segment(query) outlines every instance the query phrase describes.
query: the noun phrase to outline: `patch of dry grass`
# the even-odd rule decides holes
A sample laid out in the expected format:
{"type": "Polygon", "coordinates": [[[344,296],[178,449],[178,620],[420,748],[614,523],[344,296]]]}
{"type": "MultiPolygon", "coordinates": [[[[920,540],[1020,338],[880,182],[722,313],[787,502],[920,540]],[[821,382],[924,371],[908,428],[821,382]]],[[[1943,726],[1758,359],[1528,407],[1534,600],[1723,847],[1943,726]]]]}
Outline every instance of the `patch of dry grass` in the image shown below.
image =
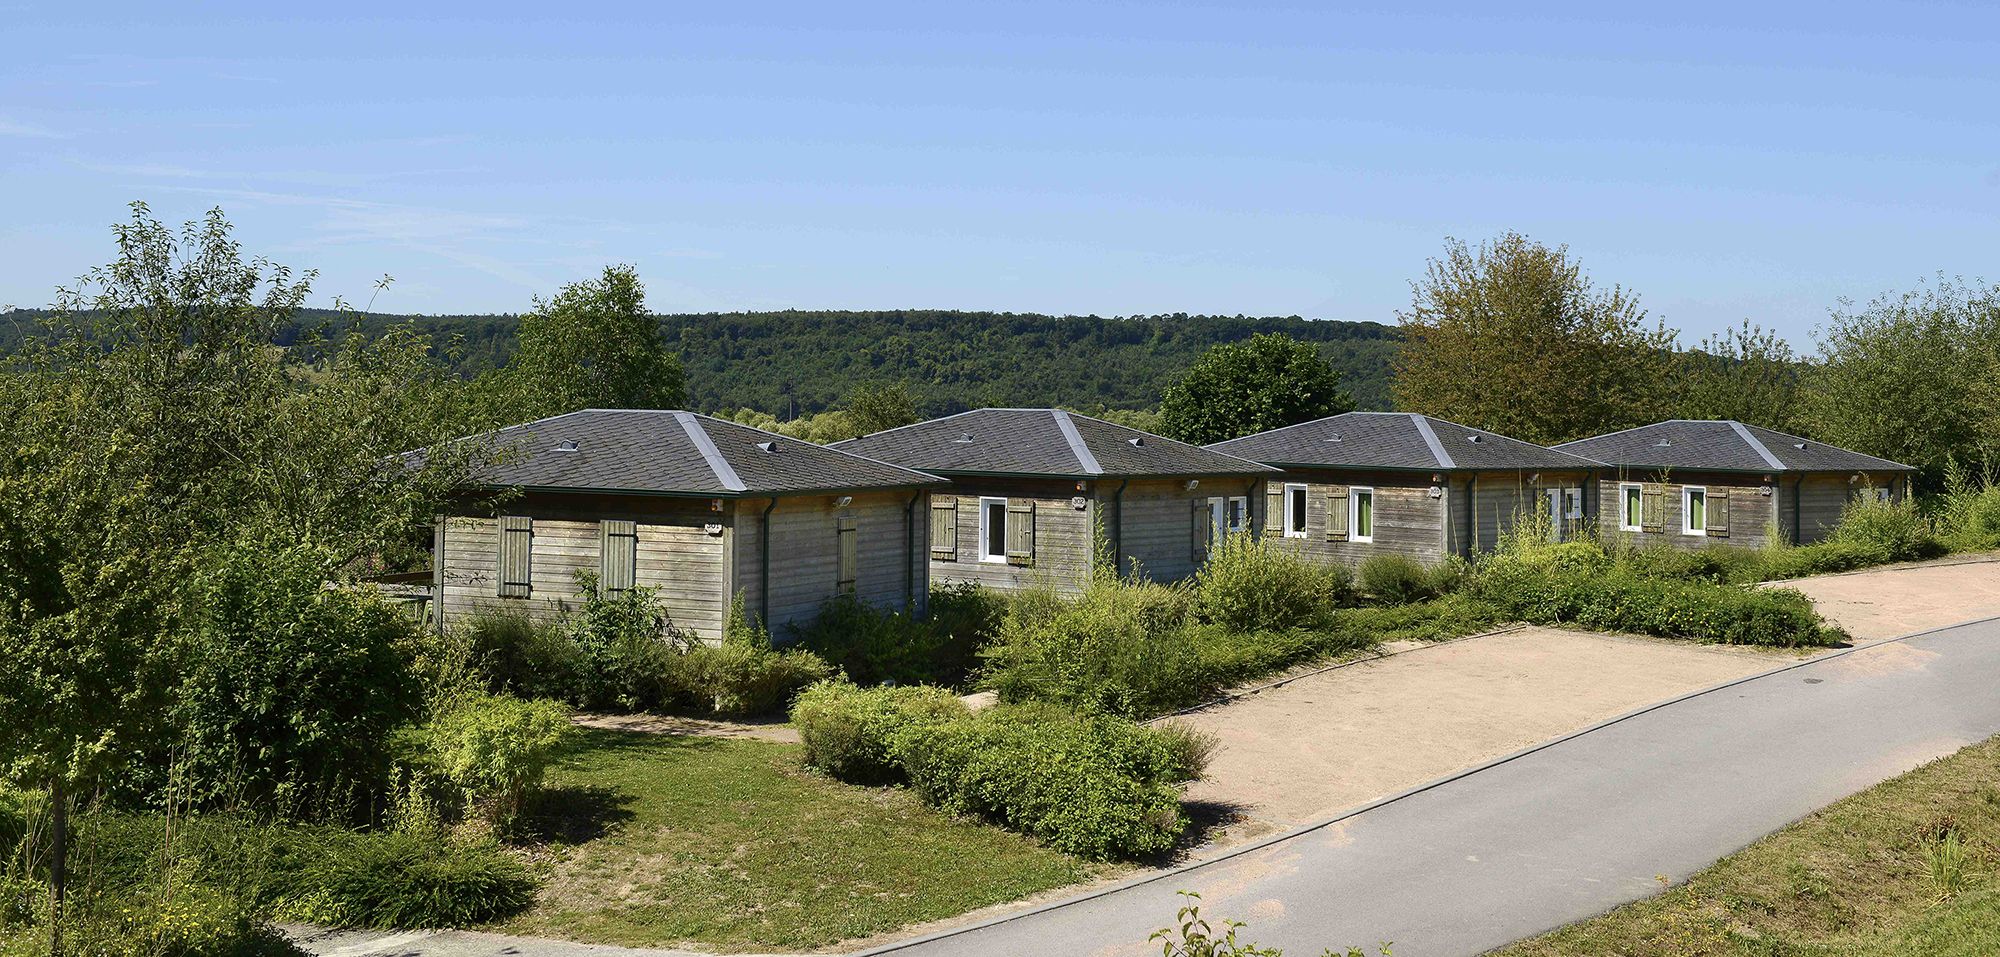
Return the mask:
{"type": "Polygon", "coordinates": [[[1680,887],[1497,952],[1505,957],[1548,957],[1616,954],[1631,957],[1695,957],[1749,955],[1764,957],[1883,957],[1911,955],[1988,955],[2000,953],[2000,784],[2000,738],[1993,738],[1836,803],[1710,867],[1680,887]]]}

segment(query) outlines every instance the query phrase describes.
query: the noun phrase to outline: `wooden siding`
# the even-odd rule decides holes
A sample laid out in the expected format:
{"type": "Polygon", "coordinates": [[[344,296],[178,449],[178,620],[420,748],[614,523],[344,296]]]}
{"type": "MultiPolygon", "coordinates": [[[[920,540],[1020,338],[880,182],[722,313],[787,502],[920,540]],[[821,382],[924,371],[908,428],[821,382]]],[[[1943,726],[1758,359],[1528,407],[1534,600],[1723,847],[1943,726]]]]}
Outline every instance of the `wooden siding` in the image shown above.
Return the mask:
{"type": "MultiPolygon", "coordinates": [[[[787,628],[811,621],[823,603],[839,592],[839,520],[844,516],[855,522],[856,596],[865,602],[889,608],[904,608],[906,593],[920,605],[929,588],[921,557],[925,546],[926,503],[919,492],[897,491],[854,494],[848,507],[835,506],[835,496],[819,495],[780,498],[771,514],[770,595],[767,625],[776,639],[784,640],[787,628]],[[920,495],[910,511],[915,539],[906,539],[905,514],[913,494],[920,495]]],[[[737,502],[735,577],[749,615],[763,614],[762,514],[770,499],[737,502]]]]}
{"type": "Polygon", "coordinates": [[[1607,474],[1598,481],[1597,530],[1602,541],[1637,547],[1669,547],[1694,550],[1712,545],[1760,549],[1773,541],[1773,536],[1781,534],[1781,518],[1786,506],[1783,486],[1766,487],[1760,475],[1746,473],[1648,472],[1625,472],[1623,478],[1607,474]],[[1728,535],[1691,535],[1683,532],[1683,490],[1690,485],[1706,488],[1711,496],[1726,492],[1729,500],[1728,535]],[[1621,486],[1626,484],[1661,485],[1663,518],[1659,531],[1629,531],[1621,528],[1623,505],[1621,486]]]}
{"type": "Polygon", "coordinates": [[[1307,491],[1307,520],[1304,538],[1286,537],[1283,514],[1272,514],[1268,502],[1262,504],[1259,526],[1267,539],[1318,561],[1356,566],[1377,554],[1401,554],[1426,563],[1436,562],[1446,554],[1446,498],[1430,498],[1430,475],[1422,473],[1318,469],[1289,471],[1267,479],[1266,492],[1280,504],[1285,485],[1305,484],[1307,491]],[[1372,542],[1330,540],[1327,533],[1329,493],[1338,486],[1351,489],[1357,485],[1374,488],[1372,542]]]}
{"type": "Polygon", "coordinates": [[[1803,544],[1821,541],[1831,534],[1848,502],[1867,488],[1888,488],[1895,501],[1902,501],[1906,487],[1906,477],[1897,473],[1814,473],[1780,483],[1785,496],[1783,520],[1788,529],[1792,521],[1790,497],[1796,488],[1799,497],[1797,515],[1799,524],[1802,528],[1798,541],[1803,544]],[[1853,481],[1855,474],[1863,475],[1860,481],[1853,481]]]}
{"type": "MultiPolygon", "coordinates": [[[[1565,519],[1561,534],[1565,539],[1577,537],[1588,530],[1592,504],[1586,472],[1510,472],[1488,471],[1475,473],[1476,481],[1468,491],[1474,518],[1470,554],[1492,551],[1503,536],[1511,532],[1519,519],[1546,509],[1548,492],[1552,489],[1584,489],[1583,516],[1574,520],[1565,519]]],[[[1463,529],[1465,522],[1463,515],[1455,512],[1453,526],[1463,529]]]]}
{"type": "Polygon", "coordinates": [[[1100,483],[1097,493],[1106,510],[1107,528],[1118,527],[1124,572],[1129,573],[1135,568],[1148,580],[1167,582],[1184,579],[1198,571],[1193,545],[1196,521],[1203,524],[1203,532],[1213,524],[1208,504],[1209,498],[1262,494],[1249,479],[1214,477],[1197,479],[1198,487],[1187,489],[1188,478],[1133,480],[1122,494],[1123,519],[1116,527],[1110,524],[1119,519],[1108,503],[1118,484],[1111,482],[1100,483]]]}
{"type": "Polygon", "coordinates": [[[721,514],[709,511],[706,500],[622,500],[614,497],[580,496],[572,501],[555,496],[538,496],[507,503],[501,514],[531,518],[530,594],[518,598],[497,596],[498,517],[474,515],[449,516],[445,521],[437,563],[440,586],[439,611],[445,623],[481,612],[521,613],[539,621],[551,621],[581,601],[575,579],[578,571],[600,572],[602,557],[601,521],[632,521],[637,535],[635,577],[637,585],[658,589],[663,606],[676,626],[707,636],[718,634],[726,606],[728,529],[721,514]],[[710,525],[721,525],[719,535],[708,531],[710,525]]]}
{"type": "MultiPolygon", "coordinates": [[[[1077,491],[1074,483],[1055,480],[966,479],[932,494],[934,500],[955,500],[958,529],[952,561],[930,560],[928,569],[931,580],[943,583],[973,583],[1000,591],[1014,591],[1045,584],[1065,592],[1080,591],[1089,576],[1092,562],[1092,536],[1100,505],[1091,499],[1089,490],[1077,491]],[[981,560],[979,550],[981,497],[1005,498],[1013,505],[1032,501],[1036,509],[1033,560],[1025,565],[981,560]],[[1076,508],[1077,499],[1081,497],[1083,508],[1076,508]]],[[[929,558],[928,538],[918,541],[917,557],[929,558]]]]}

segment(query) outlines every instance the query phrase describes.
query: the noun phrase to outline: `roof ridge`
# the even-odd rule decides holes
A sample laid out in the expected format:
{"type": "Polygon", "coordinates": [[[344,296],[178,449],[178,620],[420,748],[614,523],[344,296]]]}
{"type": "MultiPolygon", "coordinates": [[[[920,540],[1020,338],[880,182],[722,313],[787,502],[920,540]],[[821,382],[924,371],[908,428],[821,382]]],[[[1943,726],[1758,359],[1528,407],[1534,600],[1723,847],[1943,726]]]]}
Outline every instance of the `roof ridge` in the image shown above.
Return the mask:
{"type": "Polygon", "coordinates": [[[1744,423],[1736,420],[1722,420],[1732,427],[1733,431],[1775,470],[1780,471],[1786,471],[1786,466],[1771,451],[1764,443],[1749,432],[1744,423]]]}
{"type": "Polygon", "coordinates": [[[1409,418],[1443,469],[1456,469],[1456,463],[1445,449],[1425,416],[1417,413],[1408,413],[1409,418]]]}
{"type": "Polygon", "coordinates": [[[1085,474],[1103,475],[1103,469],[1080,435],[1066,410],[1056,408],[1050,410],[1060,431],[1085,474]]]}
{"type": "Polygon", "coordinates": [[[742,492],[749,489],[716,446],[703,425],[698,421],[695,413],[683,411],[674,411],[674,418],[679,423],[711,469],[720,484],[729,491],[742,492]]]}
{"type": "Polygon", "coordinates": [[[828,444],[826,447],[857,441],[863,439],[936,423],[986,410],[982,409],[970,409],[957,413],[953,413],[902,425],[828,444]]]}

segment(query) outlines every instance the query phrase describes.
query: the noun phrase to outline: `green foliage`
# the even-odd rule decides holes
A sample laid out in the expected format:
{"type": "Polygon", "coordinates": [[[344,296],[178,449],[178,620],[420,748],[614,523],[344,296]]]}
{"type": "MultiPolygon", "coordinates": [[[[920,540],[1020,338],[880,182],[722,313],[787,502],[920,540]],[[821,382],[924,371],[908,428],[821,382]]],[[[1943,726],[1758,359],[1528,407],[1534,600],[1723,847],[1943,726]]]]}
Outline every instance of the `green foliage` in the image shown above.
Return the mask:
{"type": "Polygon", "coordinates": [[[115,908],[97,908],[65,921],[64,952],[92,957],[302,957],[306,953],[266,920],[235,900],[205,888],[193,887],[138,895],[115,908]]]}
{"type": "Polygon", "coordinates": [[[1408,604],[1436,597],[1432,575],[1427,567],[1415,559],[1400,554],[1385,553],[1372,556],[1364,561],[1359,570],[1360,591],[1377,602],[1394,605],[1408,604]]]}
{"type": "Polygon", "coordinates": [[[1706,338],[1695,349],[1675,355],[1673,414],[1679,418],[1735,420],[1783,431],[1797,431],[1801,385],[1806,368],[1794,353],[1790,344],[1776,333],[1746,321],[1706,338]]]}
{"type": "Polygon", "coordinates": [[[1918,513],[1913,501],[1883,502],[1865,496],[1847,503],[1829,540],[1875,558],[1874,564],[1936,557],[1944,552],[1944,548],[1933,535],[1930,522],[1918,513]]]}
{"type": "MultiPolygon", "coordinates": [[[[1175,926],[1159,929],[1148,939],[1162,943],[1162,957],[1282,957],[1282,951],[1276,948],[1267,948],[1239,940],[1238,932],[1248,925],[1237,920],[1223,919],[1223,932],[1219,937],[1209,922],[1201,916],[1199,906],[1200,894],[1189,891],[1179,891],[1185,902],[1177,910],[1175,926]]],[[[1363,949],[1351,947],[1342,953],[1330,948],[1323,950],[1321,957],[1369,957],[1363,949]]],[[[1390,944],[1384,943],[1379,950],[1380,957],[1392,957],[1390,944]]]]}
{"type": "Polygon", "coordinates": [[[1548,444],[1640,425],[1666,417],[1672,333],[1662,325],[1649,326],[1636,298],[1618,286],[1599,292],[1563,246],[1551,248],[1511,231],[1474,249],[1454,239],[1417,284],[1411,309],[1398,315],[1405,341],[1395,360],[1394,391],[1397,409],[1429,414],[1536,443],[1548,444]]]}
{"type": "Polygon", "coordinates": [[[685,372],[654,317],[646,311],[644,289],[633,266],[606,266],[601,278],[567,284],[550,301],[536,300],[535,309],[520,318],[518,350],[498,383],[515,420],[528,420],[590,408],[674,409],[686,405],[685,372]]]}
{"type": "Polygon", "coordinates": [[[864,435],[912,424],[920,419],[916,399],[906,384],[899,382],[885,385],[869,384],[858,387],[848,396],[846,408],[856,435],[864,435]]]}
{"type": "Polygon", "coordinates": [[[404,646],[413,629],[408,615],[371,592],[323,587],[331,561],[322,549],[254,537],[229,550],[192,584],[198,608],[179,656],[183,663],[172,711],[181,784],[199,806],[241,801],[294,813],[347,813],[367,807],[388,783],[390,764],[384,744],[394,729],[417,713],[420,691],[404,646]]]}
{"type": "Polygon", "coordinates": [[[709,710],[726,715],[759,716],[781,713],[801,690],[834,674],[836,669],[812,652],[801,649],[774,650],[770,647],[727,643],[720,646],[698,645],[679,657],[679,682],[692,699],[709,710]]]}
{"type": "Polygon", "coordinates": [[[967,715],[966,706],[947,689],[925,686],[889,686],[862,688],[842,679],[818,682],[797,696],[789,717],[802,738],[806,763],[844,781],[865,784],[887,783],[900,779],[903,773],[891,754],[890,745],[898,733],[914,724],[943,723],[967,715]]]}
{"type": "Polygon", "coordinates": [[[537,882],[519,859],[495,844],[442,841],[432,834],[392,832],[342,835],[326,840],[298,869],[294,894],[278,905],[284,915],[339,926],[419,929],[473,926],[515,913],[532,903],[537,882]]]}
{"type": "Polygon", "coordinates": [[[957,685],[977,665],[977,649],[996,631],[1004,611],[998,598],[970,583],[933,585],[930,596],[928,617],[920,618],[867,603],[845,593],[827,601],[810,622],[792,629],[796,644],[821,656],[856,682],[864,685],[880,683],[957,685]]]}
{"type": "Polygon", "coordinates": [[[2000,411],[2000,291],[1989,285],[1942,279],[1911,292],[1881,296],[1859,309],[1843,303],[1820,330],[1819,362],[1806,381],[1801,404],[1806,433],[1822,441],[1913,465],[1936,478],[1951,460],[1989,465],[1999,461],[2000,411]]]}
{"type": "Polygon", "coordinates": [[[422,728],[404,754],[407,760],[456,789],[468,805],[496,826],[505,826],[516,817],[526,796],[538,786],[545,771],[573,735],[568,709],[552,701],[523,701],[505,697],[483,696],[460,700],[430,719],[422,728]]]}
{"type": "Polygon", "coordinates": [[[570,698],[582,708],[630,710],[659,709],[674,702],[676,691],[673,675],[687,652],[699,644],[698,639],[675,628],[659,602],[657,589],[638,587],[611,595],[601,593],[594,575],[581,571],[576,578],[583,603],[563,616],[557,628],[568,640],[576,666],[570,698]]]}
{"type": "Polygon", "coordinates": [[[453,625],[454,637],[465,646],[468,666],[478,675],[484,691],[526,698],[545,698],[574,702],[581,699],[585,669],[581,651],[570,635],[562,629],[537,623],[524,614],[484,612],[463,619],[453,625]]]}
{"type": "Polygon", "coordinates": [[[1351,603],[1355,596],[1352,572],[1347,566],[1317,563],[1278,543],[1244,534],[1226,536],[1213,550],[1195,578],[1194,611],[1202,620],[1238,631],[1279,631],[1295,628],[1314,630],[1328,628],[1336,608],[1351,603]]]}
{"type": "Polygon", "coordinates": [[[1832,644],[1843,637],[1838,629],[1825,623],[1802,594],[1785,589],[1749,589],[1691,581],[1646,578],[1619,566],[1594,543],[1532,544],[1530,536],[1524,536],[1482,559],[1472,580],[1472,592],[1507,618],[1542,624],[1573,624],[1588,628],[1719,643],[1794,647],[1832,644]]]}
{"type": "Polygon", "coordinates": [[[1187,750],[1160,733],[1111,716],[1078,716],[1045,707],[1002,706],[952,721],[907,724],[893,737],[890,750],[913,786],[927,800],[953,812],[980,815],[1037,838],[1055,848],[1092,859],[1147,856],[1170,850],[1187,825],[1179,803],[1180,785],[1199,776],[1201,769],[1185,764],[1187,750]]]}
{"type": "Polygon", "coordinates": [[[1953,551],[1982,551],[2000,548],[2000,487],[1988,479],[1975,483],[1963,467],[1952,462],[1946,470],[1945,491],[1938,505],[1936,518],[1937,530],[1941,540],[1953,551]]]}
{"type": "Polygon", "coordinates": [[[1165,435],[1199,446],[1354,410],[1354,399],[1341,388],[1341,374],[1312,346],[1279,332],[1254,335],[1244,342],[1212,345],[1162,397],[1159,421],[1165,435]]]}

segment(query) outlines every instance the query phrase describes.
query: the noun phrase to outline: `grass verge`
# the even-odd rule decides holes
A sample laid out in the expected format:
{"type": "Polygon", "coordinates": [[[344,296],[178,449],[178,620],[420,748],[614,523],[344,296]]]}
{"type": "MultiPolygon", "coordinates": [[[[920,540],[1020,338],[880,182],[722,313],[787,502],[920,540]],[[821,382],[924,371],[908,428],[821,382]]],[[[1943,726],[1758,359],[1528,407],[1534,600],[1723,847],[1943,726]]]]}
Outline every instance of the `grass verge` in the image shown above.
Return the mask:
{"type": "Polygon", "coordinates": [[[546,883],[536,905],[492,930],[633,946],[693,945],[728,952],[810,949],[950,916],[1112,872],[1043,847],[1029,839],[940,814],[906,791],[843,785],[801,769],[797,744],[591,730],[549,776],[549,787],[526,814],[546,883]]]}
{"type": "Polygon", "coordinates": [[[1760,841],[1661,894],[1499,951],[1500,957],[1556,957],[1616,954],[1631,957],[1835,957],[1885,957],[1920,954],[1934,957],[2000,954],[2000,871],[1996,871],[1996,850],[2000,850],[2000,738],[1993,738],[1836,803],[1760,841]]]}

